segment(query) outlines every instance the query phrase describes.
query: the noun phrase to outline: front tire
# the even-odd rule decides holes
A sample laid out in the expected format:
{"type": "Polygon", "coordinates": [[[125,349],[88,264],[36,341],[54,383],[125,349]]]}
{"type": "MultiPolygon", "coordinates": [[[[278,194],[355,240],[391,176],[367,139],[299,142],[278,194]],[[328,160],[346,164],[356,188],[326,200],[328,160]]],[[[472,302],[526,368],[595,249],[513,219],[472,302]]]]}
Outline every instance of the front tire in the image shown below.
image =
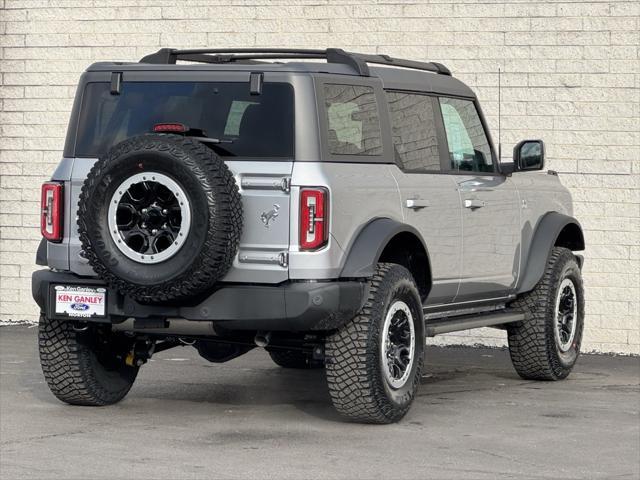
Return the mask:
{"type": "Polygon", "coordinates": [[[50,319],[41,316],[39,323],[39,351],[42,370],[46,381],[52,393],[60,400],[72,405],[99,406],[114,404],[124,398],[132,386],[138,373],[138,367],[126,365],[124,361],[125,356],[134,343],[122,335],[99,330],[92,326],[83,331],[75,331],[73,322],[50,319]]]}
{"type": "Polygon", "coordinates": [[[520,297],[510,306],[525,312],[526,320],[508,327],[508,337],[509,349],[513,365],[518,374],[524,379],[545,380],[559,380],[568,377],[579,356],[584,324],[584,292],[581,272],[575,257],[571,251],[565,248],[554,247],[552,251],[542,278],[533,290],[520,297]]]}
{"type": "Polygon", "coordinates": [[[368,299],[360,313],[341,329],[326,339],[326,371],[330,395],[334,406],[339,413],[350,419],[365,423],[387,424],[400,420],[410,408],[418,386],[422,370],[425,338],[422,305],[414,279],[407,269],[397,264],[381,263],[370,283],[368,299]]]}

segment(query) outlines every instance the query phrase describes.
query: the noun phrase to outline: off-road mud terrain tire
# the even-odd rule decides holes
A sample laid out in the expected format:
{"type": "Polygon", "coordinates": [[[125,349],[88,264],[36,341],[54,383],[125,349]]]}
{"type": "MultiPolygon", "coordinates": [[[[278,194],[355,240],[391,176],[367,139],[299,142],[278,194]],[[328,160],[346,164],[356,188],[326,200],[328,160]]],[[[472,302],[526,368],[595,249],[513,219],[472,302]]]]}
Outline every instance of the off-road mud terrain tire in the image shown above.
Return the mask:
{"type": "MultiPolygon", "coordinates": [[[[116,357],[116,351],[125,349],[120,345],[111,352],[107,351],[100,355],[96,353],[96,338],[92,330],[80,331],[73,330],[73,322],[47,319],[41,315],[39,323],[39,351],[42,370],[46,381],[52,393],[60,400],[72,405],[103,406],[116,403],[124,398],[134,383],[139,369],[134,366],[127,366],[122,359],[116,357]]],[[[104,349],[109,349],[110,345],[104,345],[104,349]]]]}
{"type": "Polygon", "coordinates": [[[584,323],[584,291],[580,269],[575,257],[571,251],[565,248],[554,247],[552,251],[542,278],[533,290],[523,295],[511,304],[512,308],[525,311],[526,321],[508,326],[508,340],[510,354],[514,368],[522,378],[538,380],[559,380],[568,377],[579,355],[584,323]],[[565,353],[560,350],[556,337],[556,300],[559,293],[559,288],[565,278],[573,282],[577,296],[576,330],[570,347],[565,353]]]}
{"type": "Polygon", "coordinates": [[[82,188],[79,203],[78,230],[85,256],[96,273],[111,287],[130,297],[143,302],[164,302],[192,297],[214,286],[228,271],[238,250],[242,227],[242,207],[241,196],[232,173],[221,158],[209,148],[197,140],[176,135],[148,134],[130,138],[116,145],[92,167],[82,188]],[[119,185],[133,176],[145,172],[157,172],[170,178],[180,186],[188,198],[191,218],[190,228],[180,249],[171,257],[159,263],[140,263],[126,256],[116,244],[109,229],[108,210],[113,196],[119,185]]]}
{"type": "Polygon", "coordinates": [[[313,369],[322,368],[323,366],[322,362],[312,359],[310,355],[304,352],[296,350],[278,349],[268,350],[269,354],[274,363],[283,368],[294,369],[313,369]]]}
{"type": "Polygon", "coordinates": [[[341,329],[327,338],[325,346],[326,360],[326,372],[330,395],[334,406],[338,412],[349,419],[364,423],[385,424],[399,421],[410,408],[420,381],[423,363],[425,337],[421,300],[414,280],[408,269],[396,264],[380,263],[371,281],[367,300],[359,314],[341,329]],[[415,333],[415,351],[409,377],[401,388],[395,390],[391,388],[385,378],[381,356],[383,326],[390,306],[398,300],[405,302],[412,314],[415,333]]]}

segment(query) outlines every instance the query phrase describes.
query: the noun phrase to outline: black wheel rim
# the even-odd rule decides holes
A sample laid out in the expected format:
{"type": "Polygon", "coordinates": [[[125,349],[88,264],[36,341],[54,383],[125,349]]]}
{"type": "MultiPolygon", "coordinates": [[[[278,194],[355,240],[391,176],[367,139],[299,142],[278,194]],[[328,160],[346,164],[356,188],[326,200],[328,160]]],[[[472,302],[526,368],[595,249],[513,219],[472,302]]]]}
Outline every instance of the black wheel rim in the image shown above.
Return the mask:
{"type": "Polygon", "coordinates": [[[565,278],[561,283],[557,293],[555,315],[555,336],[558,347],[563,353],[570,350],[574,343],[577,326],[577,295],[575,285],[571,279],[565,278]]]}
{"type": "Polygon", "coordinates": [[[191,213],[188,198],[180,186],[171,178],[163,174],[155,172],[145,172],[130,177],[117,188],[112,197],[109,209],[109,227],[111,236],[119,250],[128,257],[140,263],[157,263],[172,257],[182,246],[191,223],[191,213]]]}
{"type": "Polygon", "coordinates": [[[415,354],[415,331],[413,323],[413,316],[407,304],[398,300],[393,303],[388,310],[383,328],[381,356],[384,376],[389,386],[394,389],[402,388],[410,376],[415,354]]]}

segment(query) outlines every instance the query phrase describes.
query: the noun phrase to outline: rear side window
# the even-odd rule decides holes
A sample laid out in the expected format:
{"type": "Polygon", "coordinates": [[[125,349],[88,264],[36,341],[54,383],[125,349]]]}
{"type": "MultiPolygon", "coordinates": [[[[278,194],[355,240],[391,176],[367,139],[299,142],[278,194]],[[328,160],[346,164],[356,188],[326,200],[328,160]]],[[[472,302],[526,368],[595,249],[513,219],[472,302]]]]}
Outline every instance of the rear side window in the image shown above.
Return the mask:
{"type": "Polygon", "coordinates": [[[407,171],[441,171],[432,97],[422,95],[399,92],[387,92],[387,96],[390,114],[394,148],[397,162],[407,171]]]}
{"type": "Polygon", "coordinates": [[[365,86],[349,85],[325,84],[325,105],[328,127],[328,144],[330,153],[336,155],[382,155],[382,143],[377,102],[373,88],[365,86]]]}
{"type": "Polygon", "coordinates": [[[111,95],[109,83],[87,83],[84,91],[77,132],[75,154],[80,157],[98,157],[105,154],[113,145],[133,136],[151,132],[156,123],[183,123],[191,128],[203,130],[208,137],[221,139],[225,141],[214,148],[221,156],[255,157],[275,157],[292,158],[294,154],[294,127],[293,90],[290,85],[282,83],[264,83],[261,95],[250,95],[249,83],[217,82],[123,82],[120,95],[111,95]]]}
{"type": "Polygon", "coordinates": [[[487,137],[475,105],[473,101],[444,97],[440,97],[440,106],[447,139],[452,170],[457,171],[494,172],[494,167],[492,161],[491,151],[487,137]]]}

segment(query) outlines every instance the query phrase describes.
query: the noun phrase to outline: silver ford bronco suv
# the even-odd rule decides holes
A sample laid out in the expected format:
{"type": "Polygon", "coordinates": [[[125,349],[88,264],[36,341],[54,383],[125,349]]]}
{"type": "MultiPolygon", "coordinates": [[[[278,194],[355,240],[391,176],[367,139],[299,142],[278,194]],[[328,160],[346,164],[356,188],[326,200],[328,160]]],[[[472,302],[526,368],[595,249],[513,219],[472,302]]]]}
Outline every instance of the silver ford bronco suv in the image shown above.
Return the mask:
{"type": "Polygon", "coordinates": [[[62,401],[77,405],[107,405],[120,401],[130,389],[140,368],[155,352],[190,344],[209,362],[226,362],[258,346],[265,349],[277,365],[286,368],[324,368],[334,408],[350,419],[371,423],[391,423],[405,416],[421,380],[426,336],[487,326],[506,330],[514,369],[524,379],[557,380],[567,377],[579,356],[584,316],[582,258],[572,252],[585,249],[582,229],[573,214],[571,198],[554,171],[544,171],[544,146],[542,140],[523,140],[514,148],[513,163],[501,164],[475,93],[442,65],[337,50],[254,49],[159,50],[136,63],[95,63],[82,75],[72,111],[62,161],[42,190],[41,242],[36,263],[48,267],[32,274],[33,296],[40,308],[39,349],[43,373],[52,392],[62,401]]]}

